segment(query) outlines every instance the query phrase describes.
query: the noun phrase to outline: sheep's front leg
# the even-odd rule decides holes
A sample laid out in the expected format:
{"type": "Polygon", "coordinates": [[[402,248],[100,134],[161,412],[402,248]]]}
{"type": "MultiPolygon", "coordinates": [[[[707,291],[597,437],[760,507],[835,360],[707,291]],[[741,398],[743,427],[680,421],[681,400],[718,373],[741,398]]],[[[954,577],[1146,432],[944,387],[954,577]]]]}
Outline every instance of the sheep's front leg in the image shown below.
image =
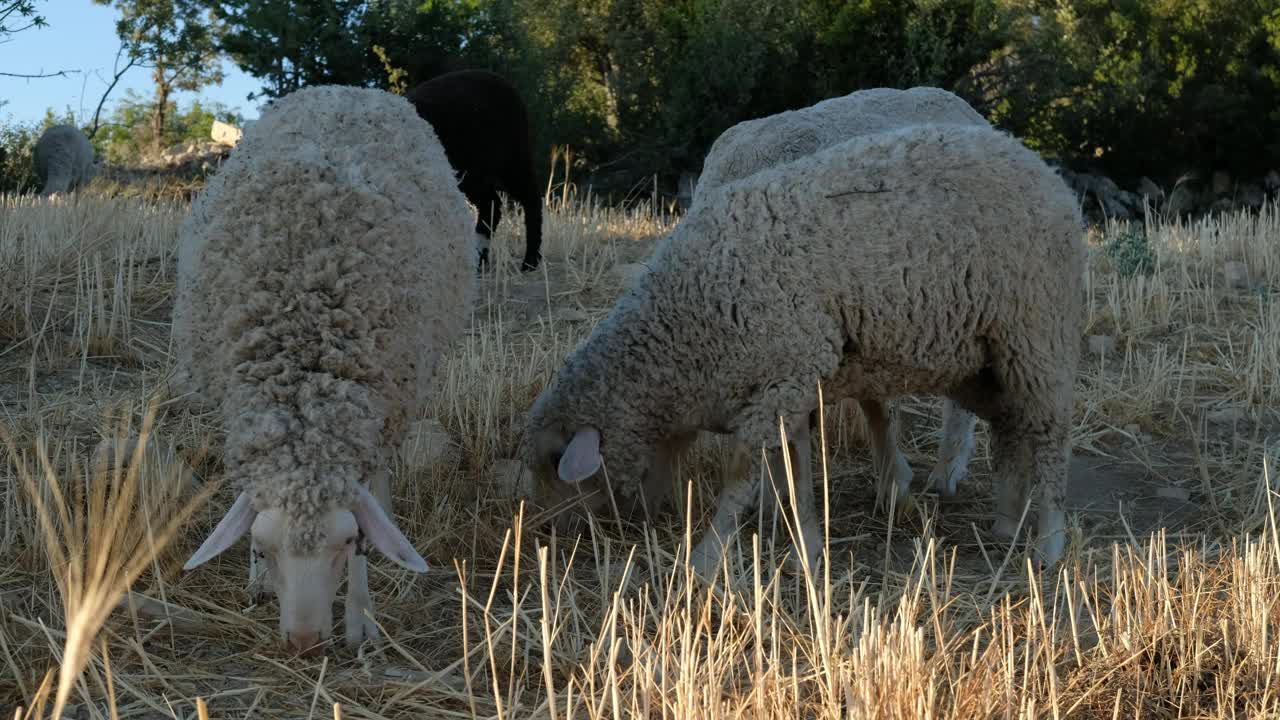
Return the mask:
{"type": "Polygon", "coordinates": [[[385,513],[390,517],[392,516],[392,502],[390,472],[385,471],[375,472],[370,482],[370,492],[378,501],[385,513]]]}
{"type": "Polygon", "coordinates": [[[885,404],[877,400],[859,400],[859,404],[867,421],[874,463],[877,470],[879,481],[877,485],[876,504],[878,508],[887,508],[890,493],[896,494],[897,507],[902,507],[909,494],[913,473],[909,463],[896,445],[896,434],[894,424],[888,409],[885,404]]]}
{"type": "Polygon", "coordinates": [[[642,506],[647,516],[653,517],[674,494],[676,504],[683,517],[685,492],[679,477],[680,464],[689,447],[697,438],[696,432],[674,434],[658,443],[654,458],[647,473],[642,486],[642,506]]]}
{"type": "Polygon", "coordinates": [[[778,501],[782,503],[777,508],[785,524],[791,528],[792,549],[787,559],[797,574],[803,574],[802,556],[806,561],[811,572],[816,569],[823,547],[823,536],[816,507],[812,473],[811,420],[816,426],[816,416],[796,417],[785,425],[788,442],[767,452],[768,477],[772,486],[765,486],[761,514],[763,519],[771,521],[778,501]],[[790,475],[785,455],[784,451],[790,452],[790,475]]]}
{"type": "Polygon", "coordinates": [[[976,416],[958,405],[951,398],[945,398],[943,404],[943,431],[936,464],[929,477],[929,485],[941,496],[950,497],[955,495],[959,484],[967,474],[967,469],[975,448],[974,432],[977,420],[976,416]]]}
{"type": "Polygon", "coordinates": [[[705,578],[712,578],[723,561],[726,544],[739,525],[739,515],[755,507],[759,496],[757,480],[759,476],[759,462],[753,460],[750,464],[752,470],[745,475],[726,482],[716,500],[716,509],[709,528],[704,532],[699,542],[691,551],[690,564],[695,572],[705,578]]]}
{"type": "Polygon", "coordinates": [[[376,641],[379,637],[378,628],[373,619],[373,604],[368,584],[368,544],[362,532],[357,541],[348,554],[348,581],[345,602],[345,638],[347,646],[352,649],[358,648],[364,640],[376,641]]]}
{"type": "Polygon", "coordinates": [[[787,522],[793,526],[793,551],[789,560],[797,566],[802,553],[813,569],[822,550],[822,537],[815,506],[811,464],[810,431],[806,416],[794,416],[786,425],[789,440],[783,444],[779,436],[776,446],[764,448],[765,463],[761,463],[759,452],[754,453],[747,476],[727,482],[717,500],[717,507],[711,525],[692,552],[691,560],[694,570],[705,577],[709,577],[720,567],[727,541],[738,527],[743,512],[759,507],[762,520],[773,521],[775,509],[781,509],[787,522]],[[790,485],[788,481],[787,461],[783,451],[790,451],[790,485]],[[762,477],[769,480],[768,484],[760,483],[762,477]]]}
{"type": "Polygon", "coordinates": [[[256,540],[250,534],[250,551],[247,588],[251,601],[255,603],[260,602],[265,595],[274,595],[275,591],[271,575],[271,569],[265,555],[256,544],[256,540]]]}

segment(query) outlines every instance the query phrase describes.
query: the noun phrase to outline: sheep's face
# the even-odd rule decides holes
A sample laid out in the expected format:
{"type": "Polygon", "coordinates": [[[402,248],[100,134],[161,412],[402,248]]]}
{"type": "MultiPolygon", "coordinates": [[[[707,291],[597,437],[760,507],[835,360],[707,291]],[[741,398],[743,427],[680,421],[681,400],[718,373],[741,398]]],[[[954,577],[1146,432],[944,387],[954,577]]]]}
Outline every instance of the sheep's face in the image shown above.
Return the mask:
{"type": "MultiPolygon", "coordinates": [[[[530,435],[525,446],[524,465],[534,478],[533,504],[541,509],[557,511],[554,520],[561,533],[574,534],[582,531],[588,515],[603,512],[609,505],[602,479],[596,476],[601,463],[597,435],[593,458],[581,458],[584,462],[567,481],[559,471],[574,435],[560,427],[549,427],[530,435]]],[[[580,451],[588,448],[578,447],[580,451]]]]}
{"type": "MultiPolygon", "coordinates": [[[[274,508],[254,510],[249,492],[243,492],[183,568],[189,571],[222,553],[249,531],[260,554],[257,558],[280,601],[280,631],[285,644],[295,650],[315,652],[322,648],[321,642],[332,633],[331,605],[342,577],[344,562],[351,573],[348,593],[354,593],[356,605],[348,597],[350,609],[368,601],[367,577],[362,563],[354,563],[365,541],[400,566],[416,572],[427,572],[428,566],[366,487],[357,483],[351,508],[334,508],[317,516],[297,520],[274,508]],[[308,538],[300,545],[299,538],[308,538]]],[[[360,638],[360,633],[348,632],[349,641],[360,638]]]]}
{"type": "Polygon", "coordinates": [[[628,519],[647,510],[638,494],[615,493],[610,498],[610,487],[631,488],[633,478],[645,477],[651,454],[642,452],[639,460],[625,457],[622,450],[606,446],[602,449],[600,432],[591,426],[570,431],[562,426],[552,426],[530,433],[524,447],[524,465],[534,478],[533,504],[542,509],[556,511],[554,520],[559,531],[571,535],[583,531],[588,515],[612,517],[615,506],[623,519],[628,519]],[[614,461],[605,471],[601,470],[606,455],[614,461]]]}
{"type": "Polygon", "coordinates": [[[346,509],[334,509],[317,518],[319,543],[301,552],[290,539],[292,529],[281,510],[269,510],[259,513],[253,523],[251,531],[259,561],[264,567],[279,599],[281,639],[289,649],[310,654],[322,649],[322,644],[332,634],[333,626],[331,607],[346,566],[356,551],[360,528],[354,514],[346,509]]]}

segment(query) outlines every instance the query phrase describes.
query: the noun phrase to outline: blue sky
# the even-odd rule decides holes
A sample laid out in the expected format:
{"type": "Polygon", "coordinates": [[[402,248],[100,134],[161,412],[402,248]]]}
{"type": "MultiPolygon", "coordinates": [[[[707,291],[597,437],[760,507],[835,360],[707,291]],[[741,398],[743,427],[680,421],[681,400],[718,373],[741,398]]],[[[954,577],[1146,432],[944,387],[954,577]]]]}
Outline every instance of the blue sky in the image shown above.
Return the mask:
{"type": "MultiPolygon", "coordinates": [[[[27,80],[0,76],[0,99],[7,102],[0,107],[0,118],[24,123],[41,119],[50,106],[60,113],[70,108],[78,122],[88,122],[112,75],[112,67],[119,44],[114,28],[119,13],[112,7],[99,5],[89,0],[38,0],[37,9],[48,20],[48,27],[20,32],[0,47],[0,72],[37,73],[67,69],[82,71],[68,76],[27,80]]],[[[256,102],[246,101],[246,96],[260,88],[261,84],[228,62],[224,62],[225,78],[221,86],[208,86],[196,94],[179,92],[175,100],[185,108],[195,98],[222,102],[248,118],[257,117],[256,102]]],[[[124,97],[130,87],[146,97],[153,93],[149,70],[134,67],[125,75],[108,100],[108,108],[124,97]]]]}

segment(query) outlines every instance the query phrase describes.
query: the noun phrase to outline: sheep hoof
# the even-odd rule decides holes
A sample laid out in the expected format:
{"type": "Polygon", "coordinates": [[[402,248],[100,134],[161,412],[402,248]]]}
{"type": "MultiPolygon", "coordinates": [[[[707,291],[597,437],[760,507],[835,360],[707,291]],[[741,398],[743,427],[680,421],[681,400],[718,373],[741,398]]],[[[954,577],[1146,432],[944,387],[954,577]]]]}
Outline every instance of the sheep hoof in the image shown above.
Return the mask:
{"type": "Polygon", "coordinates": [[[957,493],[959,484],[967,474],[967,468],[964,463],[958,462],[957,457],[950,460],[941,460],[936,464],[929,477],[929,486],[939,495],[945,497],[954,497],[957,493]]]}

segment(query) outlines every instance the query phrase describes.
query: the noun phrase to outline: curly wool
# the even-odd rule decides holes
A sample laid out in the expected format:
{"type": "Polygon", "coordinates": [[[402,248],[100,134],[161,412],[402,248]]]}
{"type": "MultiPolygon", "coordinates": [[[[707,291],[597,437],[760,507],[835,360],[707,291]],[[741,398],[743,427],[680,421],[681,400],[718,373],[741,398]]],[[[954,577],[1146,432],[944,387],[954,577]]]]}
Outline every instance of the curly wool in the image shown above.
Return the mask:
{"type": "Polygon", "coordinates": [[[96,174],[95,155],[94,150],[87,137],[77,128],[67,125],[56,125],[47,129],[38,140],[33,150],[33,162],[42,187],[42,194],[46,195],[57,192],[69,192],[88,183],[96,174]]]}
{"type": "Polygon", "coordinates": [[[692,428],[732,434],[754,447],[779,445],[777,418],[807,412],[815,406],[819,381],[827,399],[856,398],[889,400],[904,394],[957,394],[986,418],[1018,417],[1024,427],[1052,435],[1071,410],[1071,382],[1079,351],[1084,253],[1079,206],[1072,193],[1038,156],[1004,133],[976,125],[916,125],[853,139],[724,185],[693,210],[657,249],[644,273],[587,340],[573,352],[530,410],[526,434],[597,427],[611,487],[634,498],[657,439],[692,428]],[[998,393],[983,383],[985,368],[1005,367],[998,393]]]}
{"type": "Polygon", "coordinates": [[[273,102],[208,184],[182,226],[174,339],[190,388],[220,405],[227,434],[225,464],[230,477],[250,491],[255,509],[281,508],[291,520],[294,548],[303,553],[321,541],[314,520],[336,506],[350,506],[358,483],[387,470],[408,422],[426,401],[442,351],[464,330],[473,288],[473,218],[434,132],[403,98],[378,90],[319,85],[273,102]]]}
{"type": "Polygon", "coordinates": [[[920,123],[990,126],[988,122],[965,101],[952,93],[938,88],[917,87],[904,90],[877,88],[857,91],[844,96],[828,99],[808,107],[742,122],[731,127],[717,138],[707,155],[694,192],[693,206],[700,204],[713,189],[761,170],[786,163],[855,137],[920,123]]]}

